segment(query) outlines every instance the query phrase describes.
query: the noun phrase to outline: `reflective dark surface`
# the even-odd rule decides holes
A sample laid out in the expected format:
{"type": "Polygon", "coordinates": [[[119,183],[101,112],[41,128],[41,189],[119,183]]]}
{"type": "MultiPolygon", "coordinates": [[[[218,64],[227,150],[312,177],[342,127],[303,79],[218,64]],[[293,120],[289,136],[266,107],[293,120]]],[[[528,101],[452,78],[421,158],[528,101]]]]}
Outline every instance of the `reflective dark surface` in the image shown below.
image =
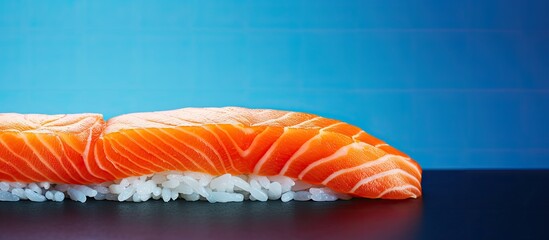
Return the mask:
{"type": "Polygon", "coordinates": [[[370,239],[549,239],[549,234],[545,231],[549,222],[549,210],[548,197],[549,171],[425,171],[424,176],[424,198],[415,200],[393,201],[360,199],[324,203],[314,202],[296,202],[284,203],[277,201],[263,203],[251,202],[220,204],[181,201],[166,203],[159,201],[140,203],[124,203],[93,201],[82,204],[68,201],[63,203],[40,203],[24,202],[12,203],[0,202],[0,239],[34,238],[47,239],[71,239],[75,237],[87,238],[144,239],[160,238],[165,239],[202,239],[206,238],[227,239],[245,238],[250,239],[264,238],[277,239],[309,238],[370,239]]]}

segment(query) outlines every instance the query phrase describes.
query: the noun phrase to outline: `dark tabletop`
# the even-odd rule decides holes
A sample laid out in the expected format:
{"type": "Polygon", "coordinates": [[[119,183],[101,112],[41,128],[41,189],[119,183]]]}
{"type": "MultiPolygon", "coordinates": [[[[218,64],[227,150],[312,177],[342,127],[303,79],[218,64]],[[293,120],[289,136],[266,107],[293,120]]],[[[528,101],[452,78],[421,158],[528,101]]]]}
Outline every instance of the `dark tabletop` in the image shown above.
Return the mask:
{"type": "Polygon", "coordinates": [[[296,238],[335,239],[549,239],[549,171],[425,171],[423,181],[424,195],[423,199],[397,201],[356,199],[348,201],[326,202],[295,202],[283,203],[279,201],[260,202],[224,203],[190,202],[180,201],[165,203],[161,201],[151,201],[144,203],[122,203],[103,201],[89,201],[84,204],[68,201],[62,203],[48,202],[43,203],[25,202],[0,202],[0,239],[38,238],[43,239],[105,238],[126,239],[236,239],[255,239],[262,238],[291,239],[296,238]]]}

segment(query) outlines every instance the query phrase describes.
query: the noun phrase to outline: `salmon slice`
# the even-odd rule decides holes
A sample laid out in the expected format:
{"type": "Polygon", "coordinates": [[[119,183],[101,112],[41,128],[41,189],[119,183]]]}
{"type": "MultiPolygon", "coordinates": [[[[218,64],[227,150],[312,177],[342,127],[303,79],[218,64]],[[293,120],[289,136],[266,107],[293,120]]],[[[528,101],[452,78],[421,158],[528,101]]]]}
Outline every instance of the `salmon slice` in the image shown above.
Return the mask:
{"type": "Polygon", "coordinates": [[[0,114],[0,181],[38,182],[45,181],[60,183],[85,184],[105,182],[132,176],[137,176],[173,170],[202,172],[216,176],[224,174],[274,176],[281,175],[301,180],[314,185],[324,185],[338,192],[360,197],[396,199],[415,198],[421,196],[421,167],[408,156],[355,126],[339,121],[305,113],[260,109],[250,109],[234,107],[220,108],[187,108],[169,111],[127,114],[112,118],[105,123],[99,114],[44,115],[0,114]]]}
{"type": "Polygon", "coordinates": [[[0,115],[0,164],[3,170],[8,176],[0,180],[16,182],[39,182],[46,181],[58,183],[81,183],[100,182],[104,181],[105,176],[93,174],[102,172],[95,169],[94,160],[91,165],[86,160],[95,143],[105,125],[101,114],[83,114],[51,115],[6,113],[0,115]]]}

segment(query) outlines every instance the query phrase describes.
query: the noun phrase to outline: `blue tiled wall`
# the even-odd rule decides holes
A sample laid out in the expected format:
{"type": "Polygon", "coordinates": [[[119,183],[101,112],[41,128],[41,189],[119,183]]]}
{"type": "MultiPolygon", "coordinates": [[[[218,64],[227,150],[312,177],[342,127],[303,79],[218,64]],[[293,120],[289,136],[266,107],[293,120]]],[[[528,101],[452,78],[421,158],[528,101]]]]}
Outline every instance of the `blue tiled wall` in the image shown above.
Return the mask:
{"type": "Polygon", "coordinates": [[[549,34],[548,1],[266,1],[16,1],[0,0],[0,112],[49,113],[99,112],[109,117],[128,112],[160,110],[194,106],[238,106],[295,110],[315,113],[353,123],[413,156],[426,168],[549,168],[549,34]]]}

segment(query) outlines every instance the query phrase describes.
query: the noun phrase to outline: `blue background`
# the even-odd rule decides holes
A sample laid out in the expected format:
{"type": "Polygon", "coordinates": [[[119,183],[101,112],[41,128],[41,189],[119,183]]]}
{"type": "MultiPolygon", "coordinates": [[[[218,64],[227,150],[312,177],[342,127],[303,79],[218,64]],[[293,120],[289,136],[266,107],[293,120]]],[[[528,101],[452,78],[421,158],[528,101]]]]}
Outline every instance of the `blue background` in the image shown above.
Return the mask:
{"type": "Polygon", "coordinates": [[[408,153],[427,168],[549,168],[549,17],[549,1],[330,1],[0,1],[0,112],[55,113],[99,112],[109,117],[128,112],[172,109],[190,106],[238,106],[306,111],[346,121],[357,125],[408,153]]]}

